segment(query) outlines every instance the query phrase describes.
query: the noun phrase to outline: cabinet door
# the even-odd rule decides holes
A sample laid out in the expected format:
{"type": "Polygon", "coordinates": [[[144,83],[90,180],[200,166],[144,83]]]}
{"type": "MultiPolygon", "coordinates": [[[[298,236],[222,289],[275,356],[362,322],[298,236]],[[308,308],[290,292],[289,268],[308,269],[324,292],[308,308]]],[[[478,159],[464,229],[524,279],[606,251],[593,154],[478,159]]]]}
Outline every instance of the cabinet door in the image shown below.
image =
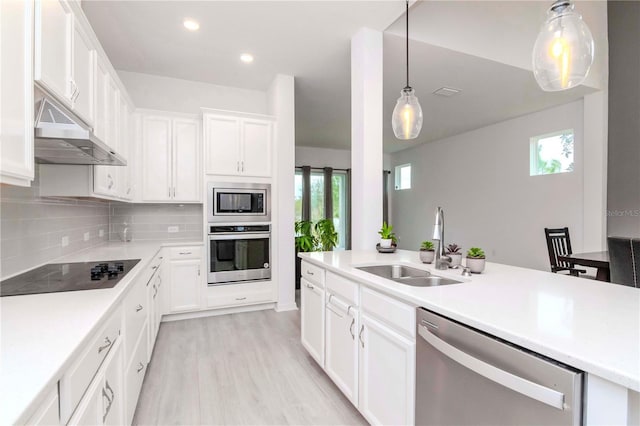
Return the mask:
{"type": "Polygon", "coordinates": [[[263,120],[258,120],[242,119],[242,149],[243,155],[241,161],[241,174],[249,176],[262,176],[269,177],[271,173],[272,122],[263,120]]]}
{"type": "Polygon", "coordinates": [[[339,305],[332,302],[337,298],[332,297],[331,301],[327,303],[326,308],[325,370],[329,376],[353,404],[357,407],[358,403],[358,330],[358,311],[352,308],[348,309],[346,302],[339,305]]]}
{"type": "Polygon", "coordinates": [[[200,163],[199,134],[200,122],[197,120],[181,119],[173,119],[173,188],[172,195],[174,200],[179,201],[199,201],[200,197],[200,163]]]}
{"type": "Polygon", "coordinates": [[[103,378],[101,374],[93,379],[95,380],[84,395],[80,403],[76,409],[73,415],[67,424],[71,426],[80,425],[101,425],[103,421],[102,416],[102,412],[103,404],[106,404],[106,399],[103,394],[103,378]]]}
{"type": "Polygon", "coordinates": [[[142,157],[140,160],[142,168],[142,199],[146,201],[168,201],[171,197],[171,119],[166,117],[156,116],[142,116],[142,157]]]}
{"type": "Polygon", "coordinates": [[[132,199],[131,176],[131,171],[132,165],[130,164],[131,154],[131,144],[132,142],[130,129],[131,123],[131,115],[126,101],[121,96],[120,101],[119,116],[120,114],[119,125],[119,148],[118,153],[124,157],[127,162],[127,166],[118,166],[117,171],[117,196],[123,199],[130,200],[132,199]]]}
{"type": "Polygon", "coordinates": [[[94,106],[95,52],[88,37],[79,23],[76,20],[74,24],[72,42],[73,46],[72,65],[72,93],[71,93],[74,111],[89,125],[92,126],[94,119],[94,106]]]}
{"type": "Polygon", "coordinates": [[[119,138],[120,134],[119,128],[120,116],[120,99],[119,90],[111,74],[108,74],[105,80],[105,110],[106,138],[105,142],[109,145],[109,147],[118,152],[120,146],[120,142],[119,138]]]}
{"type": "Polygon", "coordinates": [[[34,152],[33,109],[34,105],[32,67],[33,61],[33,2],[19,0],[1,0],[0,5],[0,137],[2,145],[0,160],[0,182],[25,186],[29,186],[34,177],[34,152]]]}
{"type": "Polygon", "coordinates": [[[110,361],[105,371],[103,389],[102,393],[103,399],[102,414],[100,420],[102,420],[103,424],[116,426],[124,424],[123,418],[124,414],[123,408],[124,402],[124,388],[122,384],[123,373],[122,348],[121,344],[117,346],[116,351],[110,361]]]}
{"type": "Polygon", "coordinates": [[[126,387],[126,391],[125,422],[122,424],[131,425],[140,392],[148,364],[147,335],[147,331],[148,323],[145,323],[141,336],[137,343],[133,356],[125,372],[124,383],[126,387]]]}
{"type": "Polygon", "coordinates": [[[73,16],[65,0],[36,0],[35,27],[35,49],[34,80],[39,82],[62,101],[70,106],[71,72],[71,40],[73,16]]]}
{"type": "Polygon", "coordinates": [[[116,195],[117,189],[116,185],[119,166],[94,166],[94,192],[95,194],[113,197],[116,195]]]}
{"type": "Polygon", "coordinates": [[[103,57],[96,55],[95,68],[95,87],[94,126],[94,134],[101,140],[107,144],[107,125],[106,121],[107,109],[107,102],[106,97],[107,83],[110,76],[107,66],[103,57]]]}
{"type": "Polygon", "coordinates": [[[301,341],[303,345],[316,361],[322,366],[324,366],[324,329],[325,319],[324,290],[318,286],[302,278],[301,283],[301,341]]]}
{"type": "Polygon", "coordinates": [[[240,175],[240,122],[238,118],[230,117],[205,116],[204,120],[205,124],[206,166],[206,174],[227,175],[240,175]]]}
{"type": "Polygon", "coordinates": [[[405,425],[414,423],[415,373],[415,342],[408,339],[392,330],[365,314],[361,314],[360,338],[359,377],[359,409],[370,424],[388,424],[405,425]]]}
{"type": "Polygon", "coordinates": [[[198,310],[201,304],[201,290],[200,259],[192,259],[188,260],[170,260],[170,313],[198,310]]]}
{"type": "Polygon", "coordinates": [[[56,384],[49,392],[45,400],[31,417],[25,424],[27,426],[48,426],[60,424],[59,409],[59,398],[57,386],[56,384]]]}

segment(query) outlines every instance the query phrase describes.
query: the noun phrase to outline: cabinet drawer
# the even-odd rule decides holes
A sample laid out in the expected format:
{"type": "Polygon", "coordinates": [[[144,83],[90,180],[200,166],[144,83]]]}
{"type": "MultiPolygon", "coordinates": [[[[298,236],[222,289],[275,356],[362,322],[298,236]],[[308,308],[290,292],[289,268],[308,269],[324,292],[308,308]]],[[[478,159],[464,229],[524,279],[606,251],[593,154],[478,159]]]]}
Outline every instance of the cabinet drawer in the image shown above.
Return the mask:
{"type": "Polygon", "coordinates": [[[416,309],[411,306],[392,298],[372,290],[363,286],[361,293],[361,310],[372,315],[382,322],[404,333],[408,336],[415,337],[415,321],[416,309]]]}
{"type": "Polygon", "coordinates": [[[138,340],[143,327],[150,312],[150,307],[147,300],[147,288],[146,283],[136,282],[134,287],[128,295],[124,303],[125,327],[125,363],[129,362],[133,353],[135,345],[138,340]]]}
{"type": "Polygon", "coordinates": [[[207,289],[207,307],[227,307],[274,302],[275,300],[273,294],[273,286],[272,282],[255,282],[257,283],[236,284],[221,286],[212,286],[207,289]]]}
{"type": "Polygon", "coordinates": [[[100,366],[115,343],[120,333],[122,318],[122,312],[119,308],[107,321],[87,347],[87,348],[62,378],[60,382],[61,414],[62,423],[67,423],[72,414],[100,366]]]}
{"type": "Polygon", "coordinates": [[[198,246],[186,246],[184,247],[177,247],[169,249],[169,255],[171,259],[200,259],[202,256],[202,247],[198,246]]]}
{"type": "Polygon", "coordinates": [[[349,304],[356,306],[358,306],[359,302],[358,292],[359,288],[359,284],[358,284],[332,272],[326,272],[326,287],[330,292],[340,296],[349,304]]]}
{"type": "Polygon", "coordinates": [[[124,381],[126,388],[125,393],[126,397],[125,412],[125,424],[129,425],[132,424],[133,417],[148,364],[147,361],[147,323],[145,323],[141,335],[142,335],[138,342],[133,356],[125,372],[125,377],[124,381]]]}
{"type": "Polygon", "coordinates": [[[59,402],[58,391],[57,386],[52,388],[42,404],[26,423],[27,426],[50,425],[56,425],[60,424],[59,411],[59,402]]]}
{"type": "Polygon", "coordinates": [[[301,276],[313,283],[317,284],[324,288],[325,280],[325,271],[321,268],[304,261],[301,261],[301,276]]]}

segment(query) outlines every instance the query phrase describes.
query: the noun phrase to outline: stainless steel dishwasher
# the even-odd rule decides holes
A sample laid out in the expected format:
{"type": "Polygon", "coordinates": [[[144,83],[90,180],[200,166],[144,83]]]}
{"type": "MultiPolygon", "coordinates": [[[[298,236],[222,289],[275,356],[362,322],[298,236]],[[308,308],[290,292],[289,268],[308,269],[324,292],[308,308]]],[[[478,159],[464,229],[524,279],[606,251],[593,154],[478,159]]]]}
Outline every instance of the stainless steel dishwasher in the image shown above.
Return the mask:
{"type": "Polygon", "coordinates": [[[416,425],[578,425],[582,423],[582,403],[583,373],[579,371],[426,310],[420,307],[417,312],[417,332],[416,425]]]}

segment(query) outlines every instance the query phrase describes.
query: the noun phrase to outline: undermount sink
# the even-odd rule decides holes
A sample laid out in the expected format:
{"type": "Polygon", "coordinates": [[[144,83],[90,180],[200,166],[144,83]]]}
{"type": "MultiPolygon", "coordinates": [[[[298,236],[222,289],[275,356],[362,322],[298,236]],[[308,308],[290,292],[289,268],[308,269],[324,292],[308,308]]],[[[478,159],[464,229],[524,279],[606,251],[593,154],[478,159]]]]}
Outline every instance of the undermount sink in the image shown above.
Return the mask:
{"type": "Polygon", "coordinates": [[[392,280],[402,284],[418,287],[426,287],[462,283],[459,281],[434,275],[427,271],[414,268],[403,265],[377,265],[373,266],[369,266],[357,267],[356,269],[384,278],[392,280]]]}

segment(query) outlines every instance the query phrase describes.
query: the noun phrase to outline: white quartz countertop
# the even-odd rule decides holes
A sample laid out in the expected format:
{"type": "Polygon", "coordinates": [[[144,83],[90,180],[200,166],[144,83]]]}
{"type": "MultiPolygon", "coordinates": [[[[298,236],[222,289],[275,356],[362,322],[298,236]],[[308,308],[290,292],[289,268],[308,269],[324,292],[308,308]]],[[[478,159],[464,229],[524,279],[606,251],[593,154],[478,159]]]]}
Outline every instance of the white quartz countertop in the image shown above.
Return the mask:
{"type": "Polygon", "coordinates": [[[345,251],[304,253],[298,254],[302,259],[407,302],[415,306],[420,306],[561,362],[636,391],[640,391],[640,290],[625,286],[488,262],[484,273],[462,278],[460,270],[436,271],[434,266],[420,263],[418,252],[399,250],[393,254],[380,254],[375,251],[345,251]],[[400,263],[430,271],[434,274],[456,279],[464,283],[435,287],[411,287],[355,269],[359,266],[400,263]]]}
{"type": "Polygon", "coordinates": [[[105,289],[4,297],[0,298],[0,425],[5,425],[25,422],[29,418],[23,418],[46,397],[46,391],[58,381],[65,370],[100,325],[103,319],[110,315],[137,277],[145,268],[162,247],[200,245],[204,242],[184,241],[165,243],[158,241],[152,242],[108,243],[54,260],[50,263],[78,262],[129,259],[142,259],[114,288],[105,289]]]}

